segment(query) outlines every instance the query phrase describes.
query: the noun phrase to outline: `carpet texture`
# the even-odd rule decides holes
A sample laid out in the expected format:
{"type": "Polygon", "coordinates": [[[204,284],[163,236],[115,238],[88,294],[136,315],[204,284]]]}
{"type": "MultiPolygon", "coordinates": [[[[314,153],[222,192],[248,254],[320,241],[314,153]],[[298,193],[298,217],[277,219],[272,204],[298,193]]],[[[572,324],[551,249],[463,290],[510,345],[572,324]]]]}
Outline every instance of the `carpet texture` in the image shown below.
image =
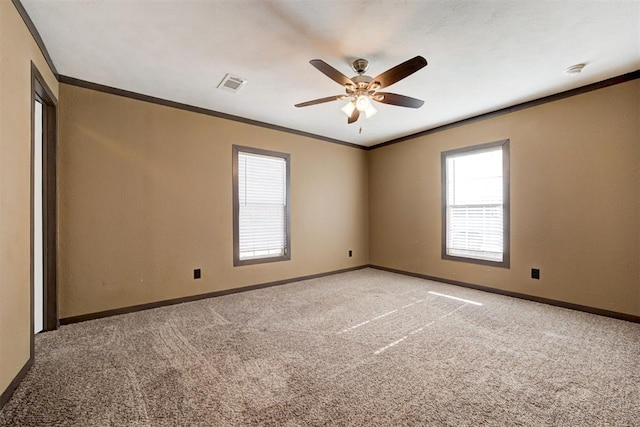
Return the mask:
{"type": "Polygon", "coordinates": [[[328,425],[359,426],[433,425],[438,426],[640,426],[640,325],[632,323],[371,269],[70,325],[36,337],[36,364],[0,413],[0,426],[224,426],[247,425],[310,426],[328,425]]]}

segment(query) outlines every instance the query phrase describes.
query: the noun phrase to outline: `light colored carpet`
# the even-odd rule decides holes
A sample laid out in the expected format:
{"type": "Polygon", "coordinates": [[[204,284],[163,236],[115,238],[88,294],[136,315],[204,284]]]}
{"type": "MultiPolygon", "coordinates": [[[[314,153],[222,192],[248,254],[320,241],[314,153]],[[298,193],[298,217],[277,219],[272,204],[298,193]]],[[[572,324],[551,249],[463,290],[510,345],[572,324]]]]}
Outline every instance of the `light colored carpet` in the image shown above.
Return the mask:
{"type": "Polygon", "coordinates": [[[370,269],[71,325],[36,337],[36,360],[33,368],[0,413],[0,426],[203,426],[264,425],[299,426],[333,425],[372,426],[398,425],[471,426],[640,426],[640,325],[579,312],[370,269]]]}

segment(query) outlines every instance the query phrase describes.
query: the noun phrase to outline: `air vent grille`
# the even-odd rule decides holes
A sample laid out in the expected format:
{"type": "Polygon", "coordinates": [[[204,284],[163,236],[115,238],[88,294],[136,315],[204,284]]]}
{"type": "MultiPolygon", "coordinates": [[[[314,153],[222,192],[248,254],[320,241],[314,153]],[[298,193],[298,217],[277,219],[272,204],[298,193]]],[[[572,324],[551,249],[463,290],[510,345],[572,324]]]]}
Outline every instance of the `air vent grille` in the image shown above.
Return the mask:
{"type": "Polygon", "coordinates": [[[232,92],[238,92],[247,82],[247,81],[239,77],[229,74],[227,74],[223,79],[218,86],[218,88],[232,92]]]}

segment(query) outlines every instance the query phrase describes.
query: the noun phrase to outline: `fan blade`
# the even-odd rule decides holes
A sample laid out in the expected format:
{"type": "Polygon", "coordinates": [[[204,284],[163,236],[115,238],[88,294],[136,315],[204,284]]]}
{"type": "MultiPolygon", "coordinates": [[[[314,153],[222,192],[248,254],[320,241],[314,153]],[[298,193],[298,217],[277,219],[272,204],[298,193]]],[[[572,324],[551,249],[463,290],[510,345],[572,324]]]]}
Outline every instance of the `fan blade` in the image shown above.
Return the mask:
{"type": "Polygon", "coordinates": [[[359,110],[355,109],[351,115],[351,116],[348,117],[348,124],[350,124],[356,122],[358,119],[360,114],[359,110]]]}
{"type": "Polygon", "coordinates": [[[379,102],[387,104],[405,107],[414,108],[420,108],[424,103],[424,101],[419,99],[393,93],[383,92],[376,92],[376,93],[373,99],[379,102]],[[381,99],[376,99],[378,95],[382,95],[384,97],[381,99]]]}
{"type": "Polygon", "coordinates": [[[355,86],[354,82],[349,78],[325,62],[319,59],[314,59],[309,62],[321,72],[330,78],[343,86],[349,84],[355,86]]]}
{"type": "Polygon", "coordinates": [[[318,104],[328,102],[339,100],[344,98],[344,96],[342,95],[335,95],[337,96],[332,96],[318,99],[296,104],[295,107],[304,107],[318,104]]]}
{"type": "Polygon", "coordinates": [[[375,82],[379,83],[381,89],[382,88],[387,87],[409,76],[427,65],[427,60],[421,56],[417,56],[400,64],[384,72],[373,79],[369,85],[369,88],[375,82]]]}

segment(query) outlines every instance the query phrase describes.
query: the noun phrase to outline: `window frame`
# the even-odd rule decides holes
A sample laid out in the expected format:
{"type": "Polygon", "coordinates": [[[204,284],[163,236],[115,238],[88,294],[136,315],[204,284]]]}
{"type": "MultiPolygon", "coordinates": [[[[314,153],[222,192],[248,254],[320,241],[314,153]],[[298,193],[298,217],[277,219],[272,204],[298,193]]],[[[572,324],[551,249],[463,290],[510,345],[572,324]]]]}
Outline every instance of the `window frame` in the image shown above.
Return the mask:
{"type": "Polygon", "coordinates": [[[510,155],[509,151],[510,141],[509,139],[502,140],[465,147],[455,149],[441,152],[441,211],[442,225],[441,248],[441,259],[504,268],[510,268],[510,155]],[[501,262],[456,255],[451,255],[447,254],[447,232],[448,228],[447,215],[447,164],[446,166],[447,158],[453,155],[457,155],[490,149],[491,148],[502,147],[503,189],[503,259],[501,262]]]}
{"type": "Polygon", "coordinates": [[[232,183],[233,205],[233,267],[240,266],[285,261],[291,260],[291,215],[290,192],[290,154],[274,151],[238,145],[232,145],[232,183]],[[239,212],[240,214],[238,183],[238,157],[240,152],[265,156],[281,158],[285,160],[286,169],[285,173],[286,177],[285,189],[286,195],[285,200],[286,204],[285,211],[285,251],[284,255],[274,256],[267,256],[259,258],[244,259],[240,259],[239,236],[239,212]]]}

